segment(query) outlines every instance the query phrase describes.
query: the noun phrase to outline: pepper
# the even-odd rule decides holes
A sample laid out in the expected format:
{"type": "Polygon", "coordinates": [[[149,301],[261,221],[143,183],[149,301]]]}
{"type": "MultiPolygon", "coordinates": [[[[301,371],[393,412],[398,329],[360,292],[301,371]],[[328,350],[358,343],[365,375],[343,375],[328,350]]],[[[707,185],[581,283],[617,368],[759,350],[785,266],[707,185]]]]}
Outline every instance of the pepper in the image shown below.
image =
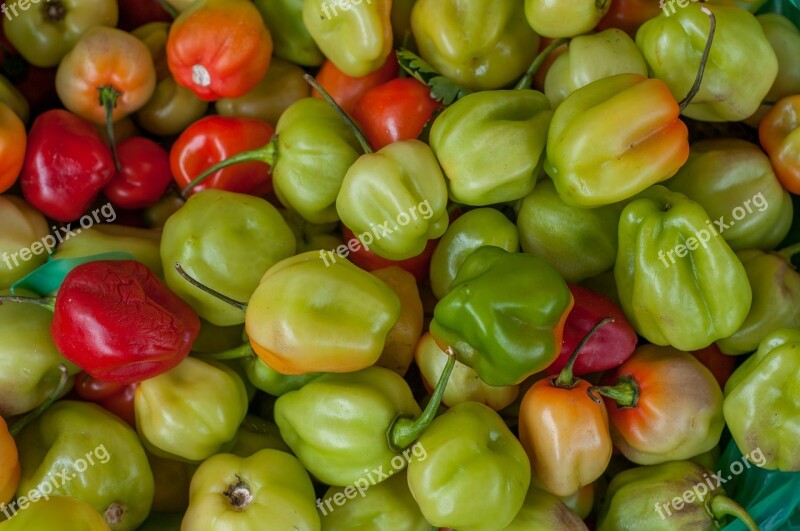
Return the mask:
{"type": "Polygon", "coordinates": [[[712,343],[709,347],[691,352],[714,376],[722,390],[735,369],[737,362],[735,357],[723,354],[718,347],[716,343],[712,343]]]}
{"type": "Polygon", "coordinates": [[[118,146],[118,156],[121,168],[103,190],[104,194],[114,206],[125,209],[135,209],[146,208],[158,202],[172,181],[172,175],[169,163],[169,156],[164,148],[147,138],[137,136],[120,142],[118,146]]]}
{"type": "Polygon", "coordinates": [[[543,489],[532,486],[529,489],[522,507],[514,519],[503,531],[526,531],[534,529],[547,529],[551,531],[589,531],[582,519],[573,512],[556,496],[543,489]]]}
{"type": "Polygon", "coordinates": [[[0,75],[0,101],[10,107],[23,123],[27,123],[30,116],[30,106],[25,96],[20,92],[18,88],[14,85],[5,77],[0,75]]]}
{"type": "Polygon", "coordinates": [[[415,346],[422,335],[423,327],[423,307],[417,282],[412,274],[397,266],[370,271],[373,275],[385,282],[397,295],[401,304],[400,314],[396,322],[387,335],[381,355],[377,361],[376,365],[390,369],[402,376],[406,374],[414,357],[415,346]]]}
{"type": "Polygon", "coordinates": [[[739,366],[726,384],[723,408],[725,420],[738,447],[744,455],[752,455],[751,452],[760,451],[764,457],[763,463],[757,463],[761,468],[791,472],[800,471],[800,460],[794,446],[798,438],[798,425],[791,419],[796,419],[799,412],[794,396],[800,371],[800,331],[796,328],[780,328],[764,336],[757,351],[739,366]]]}
{"type": "Polygon", "coordinates": [[[502,88],[520,77],[536,56],[540,38],[526,22],[523,3],[515,0],[473,0],[467,3],[462,0],[417,0],[411,12],[411,28],[421,56],[426,61],[437,71],[461,85],[473,90],[489,90],[502,88]]]}
{"type": "Polygon", "coordinates": [[[350,247],[345,247],[342,251],[350,261],[359,267],[367,271],[372,271],[389,267],[398,267],[412,274],[418,283],[424,282],[428,276],[431,257],[440,240],[429,240],[424,250],[418,255],[405,260],[389,260],[378,255],[362,244],[353,231],[343,225],[341,229],[342,237],[338,242],[324,247],[339,250],[339,246],[345,241],[354,248],[351,252],[350,247]]]}
{"type": "Polygon", "coordinates": [[[4,522],[0,522],[0,531],[23,531],[53,529],[58,529],[62,531],[107,531],[111,529],[101,515],[89,504],[75,497],[61,496],[51,496],[47,499],[41,499],[17,514],[14,518],[4,522]]]}
{"type": "Polygon", "coordinates": [[[779,68],[777,76],[765,99],[769,101],[777,101],[784,97],[800,92],[800,36],[800,29],[787,17],[777,13],[765,13],[756,17],[773,49],[777,56],[779,68]]]}
{"type": "Polygon", "coordinates": [[[274,44],[274,55],[287,61],[299,65],[313,67],[321,65],[326,58],[317,46],[303,21],[303,0],[255,0],[255,5],[258,9],[271,33],[274,44]]]}
{"type": "Polygon", "coordinates": [[[190,503],[181,525],[181,530],[194,531],[220,528],[237,529],[254,528],[268,524],[270,528],[304,531],[320,531],[320,518],[314,506],[314,488],[308,475],[296,458],[284,452],[271,449],[264,449],[247,458],[241,458],[228,454],[216,455],[205,461],[194,474],[190,488],[190,503]]]}
{"type": "Polygon", "coordinates": [[[281,437],[279,429],[274,423],[252,415],[247,415],[237,431],[236,442],[229,452],[240,457],[249,457],[261,450],[268,448],[283,451],[287,453],[291,453],[291,451],[281,437]]]}
{"type": "Polygon", "coordinates": [[[614,0],[606,13],[596,26],[596,31],[601,31],[611,28],[617,28],[621,29],[631,36],[635,36],[637,30],[643,23],[659,14],[659,5],[648,0],[614,0]]]}
{"type": "Polygon", "coordinates": [[[800,194],[800,159],[798,147],[800,143],[800,95],[794,95],[782,99],[768,112],[759,125],[759,139],[762,146],[769,156],[778,179],[785,189],[795,194],[800,194]]]}
{"type": "Polygon", "coordinates": [[[32,9],[24,8],[20,3],[10,3],[3,12],[3,33],[25,59],[29,63],[38,67],[53,67],[59,64],[64,55],[68,53],[83,34],[91,28],[96,26],[115,27],[118,21],[118,6],[115,0],[56,0],[37,5],[32,9]],[[18,6],[21,12],[15,11],[18,6]],[[12,10],[15,17],[10,16],[12,10]]]}
{"type": "MultiPolygon", "coordinates": [[[[385,83],[397,77],[399,68],[398,62],[395,54],[390,54],[380,68],[363,76],[357,77],[350,76],[342,71],[329,59],[323,63],[316,76],[316,82],[326,90],[341,108],[348,113],[352,113],[356,102],[370,89],[385,83]]],[[[312,90],[312,97],[323,99],[322,94],[316,90],[312,90]]]]}
{"type": "MultiPolygon", "coordinates": [[[[0,289],[5,289],[9,287],[45,262],[47,258],[47,252],[44,252],[44,245],[40,243],[41,247],[34,248],[34,244],[42,242],[49,233],[47,221],[38,210],[30,206],[21,198],[10,195],[0,195],[0,220],[3,225],[3,230],[0,234],[0,252],[2,252],[2,265],[0,265],[0,289]]],[[[49,238],[47,242],[52,246],[56,245],[54,240],[51,244],[49,238]]]]}
{"type": "Polygon", "coordinates": [[[117,384],[94,378],[86,373],[82,372],[75,379],[75,392],[81,399],[95,403],[118,416],[128,424],[135,428],[135,417],[133,401],[137,384],[117,384]]]}
{"type": "Polygon", "coordinates": [[[484,246],[473,252],[461,266],[449,292],[436,305],[430,331],[437,343],[444,349],[452,347],[459,361],[474,369],[486,384],[494,386],[514,385],[548,366],[556,358],[561,343],[564,324],[574,300],[561,276],[543,260],[526,254],[512,253],[494,246],[484,246]]]}
{"type": "Polygon", "coordinates": [[[153,378],[143,381],[138,385],[134,400],[137,430],[151,451],[160,456],[199,462],[232,446],[238,428],[247,413],[248,400],[244,383],[236,372],[224,365],[189,357],[172,369],[153,378]]]}
{"type": "Polygon", "coordinates": [[[752,292],[744,267],[710,221],[704,209],[680,193],[672,192],[661,186],[653,186],[628,204],[622,214],[619,227],[619,249],[614,272],[622,307],[637,333],[656,345],[671,345],[680,350],[697,350],[734,333],[743,323],[751,306],[752,292]]]}
{"type": "MultiPolygon", "coordinates": [[[[176,460],[159,457],[147,451],[148,460],[154,477],[154,497],[150,515],[160,512],[184,512],[188,506],[188,494],[190,481],[196,465],[176,460]]],[[[141,527],[136,530],[141,531],[141,527]]]]}
{"type": "Polygon", "coordinates": [[[0,101],[0,159],[3,163],[0,167],[0,194],[14,185],[21,171],[26,152],[27,138],[24,124],[12,108],[0,101]]]}
{"type": "Polygon", "coordinates": [[[536,33],[548,38],[573,37],[591,31],[608,11],[612,2],[608,0],[584,0],[568,3],[559,3],[546,0],[525,0],[525,15],[528,22],[536,33]]]}
{"type": "Polygon", "coordinates": [[[281,396],[286,393],[292,391],[297,390],[310,381],[319,376],[319,373],[311,373],[299,375],[287,375],[280,373],[271,367],[262,359],[257,356],[251,346],[248,342],[244,347],[252,354],[242,360],[243,367],[250,383],[258,389],[276,397],[281,396]]]}
{"type": "Polygon", "coordinates": [[[153,497],[153,476],[144,451],[134,430],[117,417],[96,405],[83,402],[58,401],[17,435],[22,476],[19,488],[20,493],[38,492],[42,498],[45,494],[73,496],[88,503],[99,512],[112,530],[126,531],[136,529],[149,513],[153,497]]]}
{"type": "Polygon", "coordinates": [[[473,402],[465,402],[450,409],[435,420],[416,443],[427,453],[425,459],[411,460],[408,466],[408,485],[424,516],[434,526],[454,528],[465,531],[502,529],[512,521],[522,506],[530,483],[530,463],[522,447],[498,414],[485,405],[473,402]],[[480,486],[480,495],[476,496],[476,485],[480,486]]]}
{"type": "Polygon", "coordinates": [[[148,132],[157,135],[166,136],[179,134],[196,121],[206,114],[208,103],[200,99],[189,89],[179,85],[171,75],[158,82],[151,98],[136,114],[137,123],[148,132]]]}
{"type": "Polygon", "coordinates": [[[8,428],[4,419],[0,415],[0,470],[3,471],[3,478],[0,482],[0,507],[5,508],[5,506],[12,498],[17,488],[20,477],[20,467],[18,453],[15,441],[9,432],[8,428]]]}

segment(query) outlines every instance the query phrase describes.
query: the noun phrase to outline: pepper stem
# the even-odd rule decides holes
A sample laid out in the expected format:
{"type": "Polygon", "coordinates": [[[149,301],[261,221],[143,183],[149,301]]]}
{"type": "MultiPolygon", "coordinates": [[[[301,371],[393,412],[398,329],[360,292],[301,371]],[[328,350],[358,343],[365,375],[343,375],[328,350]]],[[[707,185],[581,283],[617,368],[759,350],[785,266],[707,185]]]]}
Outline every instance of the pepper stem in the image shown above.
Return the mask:
{"type": "Polygon", "coordinates": [[[679,103],[679,108],[681,112],[690,104],[692,99],[696,96],[700,88],[712,46],[716,28],[716,19],[714,14],[705,6],[701,6],[699,9],[709,17],[710,25],[708,38],[702,55],[700,65],[694,83],[689,92],[679,103]]]}
{"type": "Polygon", "coordinates": [[[274,165],[277,146],[278,135],[274,135],[269,143],[265,146],[234,155],[223,160],[207,169],[189,183],[183,190],[181,194],[182,198],[186,200],[190,194],[191,190],[211,175],[227,167],[237,164],[247,162],[262,162],[270,166],[274,165]]]}
{"type": "Polygon", "coordinates": [[[121,93],[112,86],[106,85],[98,88],[100,106],[104,107],[107,131],[108,136],[112,151],[115,167],[118,172],[122,170],[118,157],[117,149],[114,132],[112,115],[114,110],[117,106],[118,99],[121,93]]]}
{"type": "Polygon", "coordinates": [[[561,38],[554,41],[538,54],[523,76],[520,79],[514,87],[515,90],[519,90],[530,89],[533,78],[544,63],[554,50],[560,46],[569,42],[570,38],[561,38]]]}
{"type": "Polygon", "coordinates": [[[231,505],[235,510],[240,511],[244,509],[253,502],[254,497],[249,486],[237,474],[235,483],[230,484],[223,494],[227,497],[231,505]]]}
{"type": "Polygon", "coordinates": [[[800,243],[797,243],[776,252],[778,255],[785,259],[788,263],[792,264],[792,258],[800,252],[800,243]]]}
{"type": "Polygon", "coordinates": [[[572,353],[567,363],[562,370],[557,378],[553,382],[554,386],[567,389],[573,387],[575,384],[575,379],[573,375],[573,368],[578,355],[581,350],[597,330],[606,324],[614,321],[614,317],[606,317],[595,325],[581,340],[572,353]]]}
{"type": "Polygon", "coordinates": [[[54,312],[55,308],[55,298],[53,297],[36,298],[30,297],[6,296],[0,296],[0,306],[5,302],[23,303],[34,304],[54,312]]]}
{"type": "Polygon", "coordinates": [[[429,402],[420,416],[416,419],[398,416],[393,423],[387,434],[390,447],[396,451],[401,451],[411,445],[433,421],[440,404],[452,371],[455,365],[456,358],[452,349],[448,348],[445,352],[448,358],[443,371],[429,402]]]}
{"type": "Polygon", "coordinates": [[[640,393],[639,385],[631,375],[624,375],[617,379],[614,386],[592,386],[587,391],[590,397],[596,401],[593,393],[599,394],[615,401],[618,407],[623,408],[636,407],[640,393]]]}
{"type": "Polygon", "coordinates": [[[179,275],[192,285],[206,293],[240,310],[245,311],[248,305],[245,303],[238,301],[226,296],[219,292],[207,286],[191,276],[184,270],[180,264],[176,262],[174,266],[179,275]]]}
{"type": "Polygon", "coordinates": [[[60,372],[60,378],[58,384],[51,392],[42,404],[15,422],[8,430],[12,436],[16,436],[21,430],[32,422],[37,418],[58,399],[65,390],[69,379],[69,374],[67,368],[64,364],[59,364],[58,368],[60,372]]]}
{"type": "Polygon", "coordinates": [[[157,0],[161,6],[170,16],[173,19],[177,18],[180,14],[176,8],[170,3],[166,0],[157,0]]]}
{"type": "Polygon", "coordinates": [[[246,358],[255,355],[249,342],[234,348],[216,353],[193,353],[192,356],[199,359],[217,361],[232,360],[246,358]]]}
{"type": "Polygon", "coordinates": [[[359,142],[364,152],[368,154],[374,151],[367,140],[365,135],[358,125],[321,85],[317,82],[315,78],[309,74],[304,74],[304,78],[308,84],[320,93],[325,101],[332,106],[355,136],[359,142]]]}
{"type": "Polygon", "coordinates": [[[756,523],[743,507],[732,499],[722,495],[714,495],[711,499],[708,507],[714,519],[718,521],[723,520],[725,516],[731,516],[740,520],[749,531],[759,531],[759,527],[756,523]]]}

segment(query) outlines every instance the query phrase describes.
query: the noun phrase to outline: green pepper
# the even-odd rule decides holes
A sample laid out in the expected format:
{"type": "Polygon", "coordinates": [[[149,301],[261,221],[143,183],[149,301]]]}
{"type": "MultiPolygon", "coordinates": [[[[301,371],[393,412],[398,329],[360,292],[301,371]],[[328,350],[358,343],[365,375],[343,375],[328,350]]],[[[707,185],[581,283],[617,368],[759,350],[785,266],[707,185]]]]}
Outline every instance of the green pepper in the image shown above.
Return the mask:
{"type": "Polygon", "coordinates": [[[118,20],[118,7],[116,0],[59,0],[43,2],[40,6],[37,2],[10,2],[3,10],[3,32],[10,42],[30,64],[39,67],[53,67],[59,64],[63,56],[69,52],[83,33],[95,26],[116,27],[118,20]]]}
{"type": "Polygon", "coordinates": [[[540,39],[527,23],[522,2],[515,0],[418,0],[412,9],[411,26],[421,57],[443,75],[472,90],[490,90],[505,87],[521,76],[536,56],[540,39]]]}
{"type": "Polygon", "coordinates": [[[22,475],[17,493],[37,493],[41,499],[46,495],[65,495],[78,498],[88,503],[103,516],[110,528],[115,531],[133,530],[145,519],[150,510],[154,492],[153,476],[144,451],[135,432],[122,420],[95,404],[71,401],[58,401],[20,432],[17,438],[22,475]]]}
{"type": "Polygon", "coordinates": [[[304,385],[320,375],[320,373],[310,373],[299,375],[287,375],[280,373],[271,367],[254,353],[252,351],[252,345],[245,345],[250,351],[253,354],[242,360],[247,376],[252,385],[260,390],[277,397],[292,391],[299,389],[304,385]]]}
{"type": "Polygon", "coordinates": [[[77,498],[65,496],[53,496],[46,499],[41,499],[20,511],[11,519],[5,522],[0,522],[0,531],[33,531],[58,529],[60,531],[109,531],[109,526],[100,514],[89,504],[77,498]]]}
{"type": "Polygon", "coordinates": [[[199,98],[189,89],[177,84],[172,75],[158,81],[153,94],[146,104],[135,113],[137,122],[143,129],[152,134],[165,136],[178,134],[203,116],[207,111],[209,104],[199,98]]]}
{"type": "Polygon", "coordinates": [[[415,444],[426,450],[426,459],[411,460],[408,467],[408,484],[413,495],[426,519],[434,526],[455,528],[461,531],[477,531],[502,529],[511,523],[523,505],[530,484],[531,472],[529,459],[522,446],[497,413],[485,405],[466,401],[450,409],[435,420],[415,444]]]}
{"type": "Polygon", "coordinates": [[[662,184],[673,191],[682,193],[702,206],[713,220],[735,218],[725,224],[729,226],[720,233],[734,251],[755,248],[767,250],[772,249],[782,241],[790,229],[793,213],[792,201],[788,192],[784,190],[776,177],[769,159],[759,146],[740,139],[730,138],[698,141],[692,144],[688,161],[673,178],[662,184]]]}
{"type": "Polygon", "coordinates": [[[533,30],[542,35],[549,38],[572,37],[591,31],[609,10],[611,4],[611,0],[573,0],[569,2],[556,2],[549,0],[525,0],[524,5],[526,18],[533,30]]]}
{"type": "Polygon", "coordinates": [[[543,489],[530,486],[522,507],[514,519],[503,531],[527,531],[537,529],[552,531],[589,531],[587,527],[581,518],[569,509],[560,498],[543,489]]]}
{"type": "Polygon", "coordinates": [[[234,348],[241,345],[244,327],[242,324],[224,327],[215,325],[207,321],[201,319],[201,324],[200,333],[192,345],[192,351],[203,354],[216,353],[234,348]]]}
{"type": "Polygon", "coordinates": [[[246,414],[248,405],[247,391],[243,382],[236,372],[222,364],[188,357],[176,367],[155,377],[139,383],[134,399],[137,429],[148,447],[157,455],[193,461],[201,461],[220,451],[232,446],[238,428],[246,414]]]}
{"type": "Polygon", "coordinates": [[[510,252],[517,252],[519,248],[519,235],[515,226],[509,219],[495,208],[478,208],[469,211],[456,218],[439,241],[433,253],[430,265],[430,284],[436,298],[440,299],[448,292],[462,264],[472,252],[483,246],[492,245],[510,252]]]}
{"type": "MultiPolygon", "coordinates": [[[[683,112],[685,116],[704,121],[739,121],[753,114],[769,91],[778,73],[778,59],[754,15],[744,10],[730,6],[708,5],[703,7],[713,13],[716,19],[716,31],[700,89],[683,112]]],[[[636,33],[636,41],[656,78],[665,81],[674,97],[679,99],[688,93],[695,82],[697,67],[703,54],[709,29],[709,18],[701,9],[701,5],[693,2],[671,13],[662,13],[644,23],[636,33]]]]}
{"type": "MultiPolygon", "coordinates": [[[[269,29],[272,38],[274,55],[298,65],[314,67],[322,64],[325,58],[315,43],[303,21],[303,0],[255,0],[255,4],[269,29]]],[[[275,63],[271,62],[269,73],[274,67],[275,63]]],[[[267,120],[271,123],[275,122],[267,120]]]]}
{"type": "Polygon", "coordinates": [[[573,297],[559,273],[542,259],[526,254],[508,252],[498,247],[484,246],[472,253],[461,266],[449,292],[436,305],[430,331],[439,345],[445,350],[452,348],[460,362],[474,369],[483,382],[493,386],[514,385],[551,364],[560,352],[563,328],[567,315],[573,304],[573,297]]]}
{"type": "Polygon", "coordinates": [[[409,40],[412,36],[411,21],[411,12],[417,0],[393,0],[390,17],[393,31],[394,44],[395,48],[405,48],[409,40]]]}
{"type": "Polygon", "coordinates": [[[0,101],[8,105],[17,115],[23,123],[27,122],[30,116],[30,110],[29,105],[24,95],[4,76],[0,76],[0,101]]]}
{"type": "Polygon", "coordinates": [[[298,531],[320,531],[320,520],[314,505],[314,489],[308,474],[294,456],[278,450],[263,449],[249,457],[243,458],[228,454],[218,454],[203,462],[193,476],[190,489],[190,505],[182,521],[181,530],[194,531],[218,529],[254,529],[267,527],[271,529],[290,529],[298,531]]]}
{"type": "Polygon", "coordinates": [[[711,222],[703,207],[681,194],[656,185],[643,192],[627,205],[622,213],[619,226],[619,247],[615,269],[615,277],[623,310],[637,333],[656,345],[671,345],[682,351],[698,350],[734,333],[743,323],[751,305],[752,292],[744,267],[711,222]]]}
{"type": "Polygon", "coordinates": [[[321,224],[311,223],[305,219],[296,212],[288,209],[280,209],[281,214],[287,222],[294,232],[298,243],[297,254],[300,254],[309,251],[324,249],[334,249],[343,243],[340,235],[333,232],[339,229],[339,221],[321,224]]]}
{"type": "Polygon", "coordinates": [[[290,449],[283,440],[280,435],[280,431],[276,424],[258,417],[251,415],[247,415],[238,430],[236,437],[236,441],[229,453],[242,457],[249,457],[261,450],[268,448],[283,451],[290,453],[290,449]]]}
{"type": "Polygon", "coordinates": [[[448,179],[450,196],[456,202],[470,205],[481,206],[520,199],[531,191],[541,171],[547,131],[552,115],[549,102],[542,92],[526,90],[483,91],[467,95],[451,105],[435,119],[430,132],[430,144],[448,179]]]}
{"type": "Polygon", "coordinates": [[[54,236],[50,235],[47,221],[42,214],[20,198],[9,195],[0,195],[0,219],[3,225],[3,230],[0,234],[0,252],[2,252],[2,262],[0,266],[0,289],[4,289],[9,287],[45,262],[49,254],[59,241],[54,236]]]}
{"type": "Polygon", "coordinates": [[[796,398],[800,379],[800,328],[783,328],[773,331],[764,337],[757,351],[737,368],[726,384],[723,411],[727,424],[740,451],[745,455],[753,455],[754,451],[762,454],[763,462],[755,464],[765,469],[792,472],[800,471],[800,457],[795,447],[800,437],[800,427],[797,422],[800,409],[796,398]]]}
{"type": "Polygon", "coordinates": [[[565,203],[558,194],[552,180],[544,179],[536,184],[534,190],[521,201],[517,208],[517,223],[522,249],[526,252],[545,260],[559,271],[567,282],[575,283],[609,270],[616,260],[618,238],[617,228],[623,203],[615,203],[592,209],[579,208],[565,203]]]}
{"type": "Polygon", "coordinates": [[[294,254],[296,247],[295,236],[275,207],[262,198],[222,190],[208,189],[191,196],[184,206],[169,218],[163,230],[161,245],[161,260],[166,265],[165,280],[170,289],[190,304],[201,317],[217,325],[228,326],[244,322],[244,313],[187,282],[172,266],[177,262],[194,278],[206,285],[237,300],[248,300],[258,285],[264,272],[277,262],[294,254]]]}

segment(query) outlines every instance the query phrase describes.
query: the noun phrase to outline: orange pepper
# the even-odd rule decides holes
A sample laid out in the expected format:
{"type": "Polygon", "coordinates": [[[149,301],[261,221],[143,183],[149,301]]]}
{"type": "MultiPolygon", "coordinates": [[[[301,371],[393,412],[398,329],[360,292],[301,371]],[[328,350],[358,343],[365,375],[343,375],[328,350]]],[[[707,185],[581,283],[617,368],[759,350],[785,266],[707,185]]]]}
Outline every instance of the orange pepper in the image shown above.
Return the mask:
{"type": "MultiPolygon", "coordinates": [[[[356,103],[367,91],[398,76],[399,67],[395,54],[390,54],[382,67],[375,71],[361,77],[352,77],[347,75],[340,70],[329,60],[325,61],[316,76],[316,80],[331,96],[338,105],[348,113],[352,113],[356,103]]],[[[322,95],[315,88],[312,92],[312,97],[323,99],[322,95]]]]}
{"type": "Polygon", "coordinates": [[[20,467],[17,449],[15,442],[9,431],[4,419],[0,416],[0,506],[9,502],[13,496],[17,488],[20,477],[20,467]]]}
{"type": "Polygon", "coordinates": [[[392,266],[386,268],[370,271],[373,275],[381,279],[398,295],[401,305],[400,315],[394,326],[389,332],[386,338],[383,351],[376,365],[392,370],[402,376],[406,374],[414,357],[415,348],[422,334],[423,324],[423,307],[416,279],[411,273],[397,266],[392,266]]]}
{"type": "Polygon", "coordinates": [[[25,158],[27,137],[24,124],[14,111],[6,103],[0,102],[0,193],[4,192],[15,183],[19,175],[25,158]]]}
{"type": "Polygon", "coordinates": [[[764,117],[759,125],[759,138],[762,146],[769,156],[778,179],[783,187],[788,191],[795,194],[800,194],[800,94],[782,98],[764,117]]]}

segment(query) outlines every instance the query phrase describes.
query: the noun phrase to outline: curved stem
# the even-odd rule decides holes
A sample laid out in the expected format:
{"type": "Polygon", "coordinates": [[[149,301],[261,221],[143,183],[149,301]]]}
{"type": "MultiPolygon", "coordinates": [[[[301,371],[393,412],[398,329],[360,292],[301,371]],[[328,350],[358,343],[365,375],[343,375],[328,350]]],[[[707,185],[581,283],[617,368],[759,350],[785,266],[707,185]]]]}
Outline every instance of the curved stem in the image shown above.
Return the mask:
{"type": "Polygon", "coordinates": [[[5,302],[23,303],[34,304],[49,310],[53,313],[55,305],[55,297],[36,298],[30,297],[6,296],[0,296],[0,306],[5,302]]]}
{"type": "Polygon", "coordinates": [[[800,252],[800,243],[797,243],[776,252],[778,255],[785,259],[788,263],[792,264],[792,258],[800,252]]]}
{"type": "Polygon", "coordinates": [[[639,385],[631,375],[626,375],[617,379],[614,386],[593,386],[588,390],[589,394],[596,393],[611,399],[615,401],[618,407],[622,408],[633,407],[637,405],[640,393],[639,385]]]}
{"type": "Polygon", "coordinates": [[[58,399],[65,390],[69,379],[69,374],[65,364],[59,364],[58,368],[60,372],[60,378],[56,388],[54,388],[42,404],[18,420],[9,428],[9,432],[12,436],[16,436],[21,430],[32,422],[37,418],[58,399]]]}
{"type": "Polygon", "coordinates": [[[606,324],[614,321],[614,317],[606,317],[595,325],[581,340],[572,353],[567,363],[558,376],[553,382],[554,386],[567,389],[575,385],[575,379],[573,375],[573,367],[579,353],[595,332],[600,328],[606,324]]]}
{"type": "Polygon", "coordinates": [[[112,114],[117,105],[120,92],[112,86],[108,85],[98,88],[100,105],[104,107],[107,131],[115,165],[117,172],[121,171],[121,167],[118,156],[114,132],[112,114]]]}
{"type": "Polygon", "coordinates": [[[325,101],[332,106],[345,122],[348,127],[356,137],[362,147],[364,153],[372,153],[373,150],[359,126],[355,122],[322,86],[318,83],[314,77],[309,74],[304,74],[304,78],[308,84],[320,93],[325,101]]]}
{"type": "Polygon", "coordinates": [[[180,14],[176,8],[166,0],[157,0],[161,6],[171,17],[173,19],[177,18],[180,14]]]}
{"type": "Polygon", "coordinates": [[[191,190],[211,175],[224,168],[237,164],[247,162],[262,162],[272,167],[274,163],[277,146],[277,135],[275,135],[266,146],[236,154],[223,160],[207,169],[194,179],[185,187],[181,193],[181,197],[185,200],[189,197],[191,190]]]}
{"type": "Polygon", "coordinates": [[[569,42],[570,38],[561,38],[555,41],[554,41],[538,54],[526,72],[517,83],[514,88],[516,90],[530,89],[533,78],[544,63],[554,50],[560,46],[569,42]]]}
{"type": "Polygon", "coordinates": [[[679,108],[681,112],[687,107],[699,91],[712,46],[716,28],[716,19],[714,14],[705,6],[701,6],[701,11],[705,13],[709,18],[710,26],[708,38],[701,58],[701,62],[693,85],[689,92],[679,103],[679,108]]]}
{"type": "Polygon", "coordinates": [[[217,291],[209,287],[192,277],[184,270],[180,264],[176,262],[174,266],[179,275],[192,285],[206,293],[240,310],[245,311],[247,308],[247,304],[233,299],[224,295],[217,291]]]}
{"type": "Polygon", "coordinates": [[[192,356],[199,359],[217,361],[232,360],[245,358],[256,355],[255,354],[250,343],[247,343],[239,346],[222,352],[205,354],[206,353],[193,353],[192,356]]]}
{"type": "Polygon", "coordinates": [[[448,348],[446,352],[448,359],[431,398],[422,414],[416,420],[405,417],[397,417],[387,433],[390,447],[397,451],[401,451],[411,445],[431,423],[434,419],[456,361],[455,355],[452,349],[448,348]]]}
{"type": "Polygon", "coordinates": [[[751,531],[759,531],[759,527],[756,523],[743,507],[733,500],[723,495],[713,495],[710,501],[709,509],[715,520],[719,521],[723,520],[725,516],[731,516],[738,519],[751,531]]]}

